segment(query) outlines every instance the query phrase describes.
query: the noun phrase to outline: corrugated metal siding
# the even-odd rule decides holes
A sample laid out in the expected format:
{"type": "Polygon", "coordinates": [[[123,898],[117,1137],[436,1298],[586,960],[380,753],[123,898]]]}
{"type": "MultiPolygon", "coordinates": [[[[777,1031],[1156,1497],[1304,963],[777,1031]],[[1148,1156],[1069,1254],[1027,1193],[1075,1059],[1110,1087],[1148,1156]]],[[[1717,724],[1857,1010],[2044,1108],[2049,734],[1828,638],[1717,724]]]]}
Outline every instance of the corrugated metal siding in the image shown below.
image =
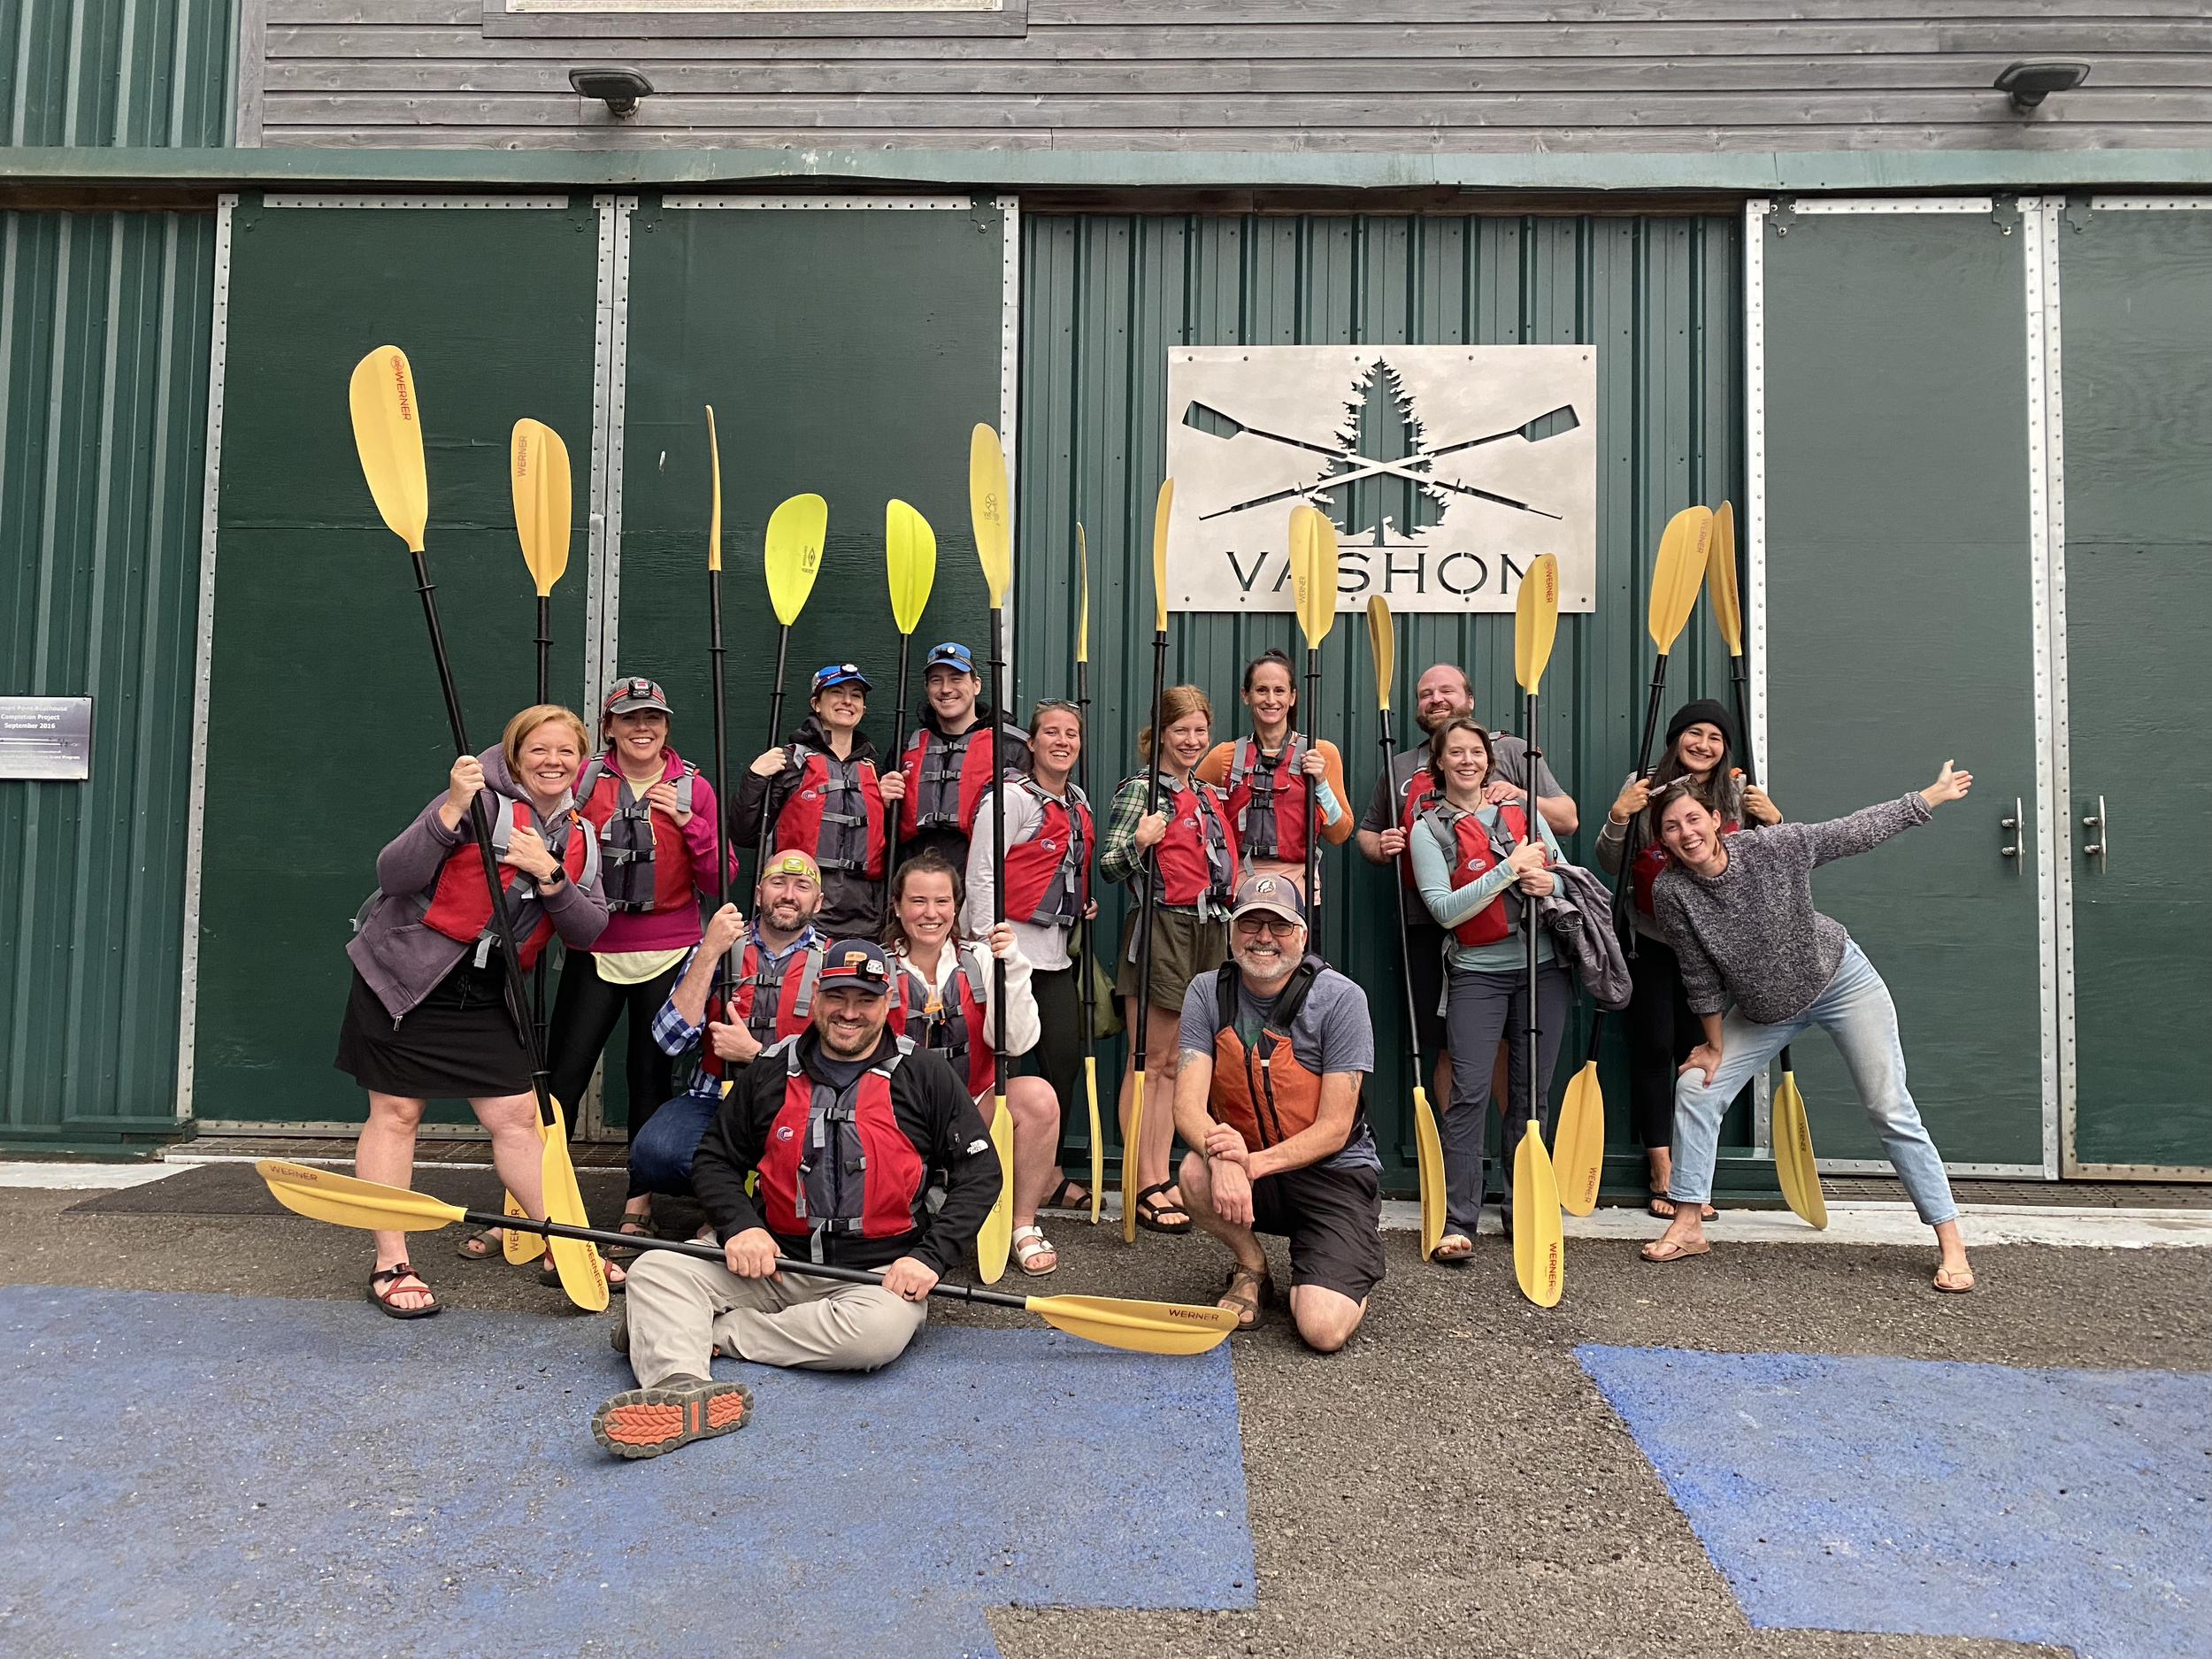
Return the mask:
{"type": "Polygon", "coordinates": [[[10,919],[0,952],[0,1137],[56,1137],[165,1125],[173,1112],[194,649],[215,222],[211,215],[54,214],[0,213],[0,694],[95,696],[93,773],[88,783],[0,781],[0,902],[10,919]]]}
{"type": "MultiPolygon", "coordinates": [[[[1563,617],[1543,703],[1543,744],[1555,771],[1579,803],[1586,829],[1569,845],[1586,864],[1605,808],[1630,765],[1653,652],[1643,622],[1651,553],[1668,516],[1687,503],[1742,495],[1740,230],[1734,218],[1207,218],[1033,215],[1025,220],[1018,588],[1020,699],[1065,694],[1072,680],[1074,525],[1085,525],[1094,557],[1094,788],[1102,795],[1130,770],[1150,682],[1150,511],[1165,460],[1165,354],[1172,345],[1332,343],[1592,343],[1599,349],[1598,609],[1594,615],[1563,617]]],[[[1333,960],[1371,988],[1380,1060],[1371,1098],[1388,1158],[1410,1155],[1409,1102],[1402,1062],[1403,1008],[1387,879],[1348,846],[1330,856],[1325,944],[1333,960]]],[[[1505,731],[1519,726],[1509,616],[1402,618],[1394,709],[1402,733],[1410,686],[1426,664],[1455,660],[1471,672],[1479,715],[1505,731]]],[[[1344,617],[1326,643],[1319,732],[1344,748],[1357,808],[1363,810],[1379,768],[1371,671],[1362,618],[1344,617]]],[[[1233,731],[1241,663],[1268,645],[1292,646],[1293,619],[1176,615],[1170,674],[1204,686],[1215,703],[1217,738],[1233,731]]],[[[1669,708],[1707,690],[1725,695],[1727,661],[1702,611],[1671,660],[1669,708]]],[[[1607,1060],[1614,1138],[1625,1135],[1625,1106],[1617,1060],[1607,1060]]],[[[1101,938],[1117,936],[1118,895],[1101,938]]]]}
{"type": "Polygon", "coordinates": [[[0,0],[0,107],[6,109],[8,143],[17,146],[220,146],[231,142],[230,108],[236,0],[0,0]]]}

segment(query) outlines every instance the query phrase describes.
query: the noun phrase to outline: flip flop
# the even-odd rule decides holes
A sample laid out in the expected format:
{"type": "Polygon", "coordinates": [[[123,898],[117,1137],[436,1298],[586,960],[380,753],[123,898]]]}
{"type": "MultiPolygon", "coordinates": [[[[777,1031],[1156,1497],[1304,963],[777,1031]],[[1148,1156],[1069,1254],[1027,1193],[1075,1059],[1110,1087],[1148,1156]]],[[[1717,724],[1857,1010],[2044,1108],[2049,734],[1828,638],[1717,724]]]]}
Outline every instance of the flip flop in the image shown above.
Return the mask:
{"type": "Polygon", "coordinates": [[[1933,1288],[1939,1293],[1951,1294],[1970,1294],[1976,1287],[1977,1281],[1970,1268],[1955,1269],[1939,1267],[1932,1281],[1933,1288]],[[1964,1283],[1956,1282],[1956,1276],[1963,1274],[1964,1283]]]}
{"type": "Polygon", "coordinates": [[[1448,1232],[1442,1236],[1430,1258],[1432,1262],[1455,1267],[1464,1265],[1473,1257],[1475,1248],[1473,1240],[1463,1234],[1448,1232]],[[1448,1249],[1454,1243],[1464,1247],[1457,1249],[1448,1249]]]}
{"type": "Polygon", "coordinates": [[[1710,1243],[1703,1240],[1686,1244],[1678,1240],[1663,1238],[1648,1242],[1640,1252],[1640,1259],[1654,1263],[1667,1263],[1710,1253],[1710,1243]]]}

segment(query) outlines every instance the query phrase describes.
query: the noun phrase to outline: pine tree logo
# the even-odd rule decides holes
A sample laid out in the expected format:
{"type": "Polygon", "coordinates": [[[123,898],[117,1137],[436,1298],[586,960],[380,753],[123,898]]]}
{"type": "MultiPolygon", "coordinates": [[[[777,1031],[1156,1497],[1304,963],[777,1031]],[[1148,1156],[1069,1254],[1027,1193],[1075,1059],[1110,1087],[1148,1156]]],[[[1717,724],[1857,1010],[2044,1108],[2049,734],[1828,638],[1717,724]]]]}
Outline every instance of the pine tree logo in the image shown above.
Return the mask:
{"type": "MultiPolygon", "coordinates": [[[[1431,480],[1386,472],[1348,482],[1331,481],[1342,467],[1333,463],[1317,469],[1311,485],[1315,500],[1350,539],[1371,538],[1380,546],[1394,534],[1400,540],[1440,522],[1448,503],[1446,494],[1431,480]]],[[[1346,404],[1347,419],[1339,431],[1345,457],[1357,469],[1360,462],[1419,462],[1427,448],[1423,423],[1399,374],[1385,358],[1377,357],[1357,380],[1346,404]]]]}

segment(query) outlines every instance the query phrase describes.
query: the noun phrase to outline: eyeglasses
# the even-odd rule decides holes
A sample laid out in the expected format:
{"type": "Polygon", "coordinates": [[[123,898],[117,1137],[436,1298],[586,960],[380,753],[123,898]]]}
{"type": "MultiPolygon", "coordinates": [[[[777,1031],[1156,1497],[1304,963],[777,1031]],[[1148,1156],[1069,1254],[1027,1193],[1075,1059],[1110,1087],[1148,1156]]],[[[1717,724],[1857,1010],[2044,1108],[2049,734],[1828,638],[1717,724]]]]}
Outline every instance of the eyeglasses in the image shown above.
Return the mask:
{"type": "Polygon", "coordinates": [[[1236,926],[1240,931],[1255,934],[1264,932],[1281,937],[1287,937],[1299,930],[1302,924],[1276,917],[1263,916],[1248,916],[1236,918],[1236,926]]]}

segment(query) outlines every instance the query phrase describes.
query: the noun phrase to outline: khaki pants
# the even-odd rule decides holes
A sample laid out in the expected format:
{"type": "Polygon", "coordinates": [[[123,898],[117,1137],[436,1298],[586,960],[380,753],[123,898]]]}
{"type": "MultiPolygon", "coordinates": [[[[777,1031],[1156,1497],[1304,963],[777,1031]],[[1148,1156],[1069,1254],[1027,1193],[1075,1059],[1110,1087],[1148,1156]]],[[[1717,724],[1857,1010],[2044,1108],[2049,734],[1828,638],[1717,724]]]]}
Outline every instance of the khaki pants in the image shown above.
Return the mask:
{"type": "Polygon", "coordinates": [[[777,1366],[824,1370],[873,1371],[897,1357],[926,1321],[926,1302],[909,1302],[881,1288],[787,1274],[781,1279],[744,1279],[718,1263],[666,1251],[642,1253],[630,1266],[624,1314],[629,1357],[641,1386],[652,1386],[677,1374],[705,1379],[713,1353],[777,1366]]]}

